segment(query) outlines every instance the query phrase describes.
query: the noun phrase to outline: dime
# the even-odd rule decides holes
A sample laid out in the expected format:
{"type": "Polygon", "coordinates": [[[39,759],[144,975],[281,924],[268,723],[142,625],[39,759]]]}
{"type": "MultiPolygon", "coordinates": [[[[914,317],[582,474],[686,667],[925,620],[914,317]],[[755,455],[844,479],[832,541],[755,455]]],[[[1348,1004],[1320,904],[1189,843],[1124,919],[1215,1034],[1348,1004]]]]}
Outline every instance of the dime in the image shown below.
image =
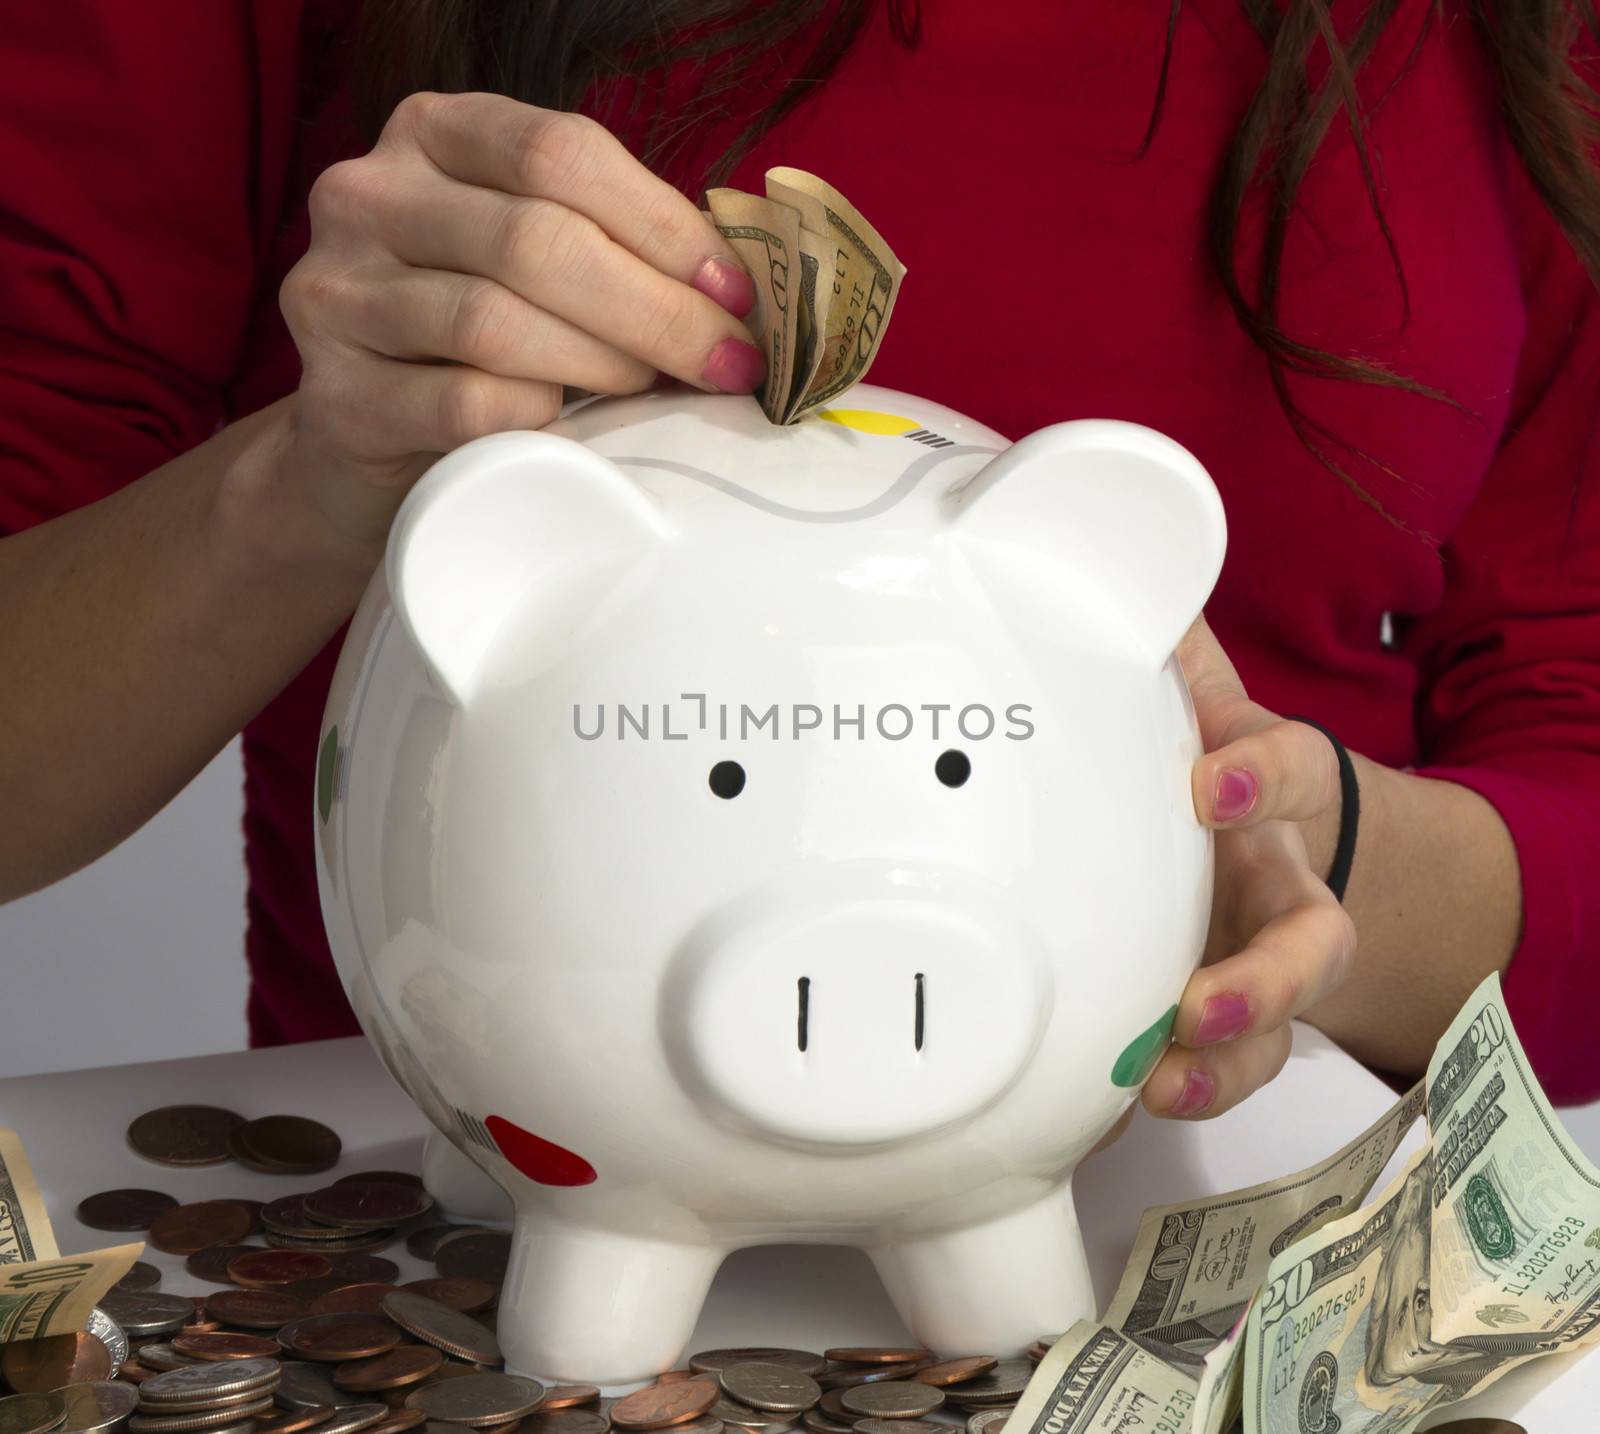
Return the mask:
{"type": "Polygon", "coordinates": [[[231,1132],[244,1124],[244,1118],[232,1111],[205,1105],[178,1105],[152,1110],[136,1118],[127,1129],[127,1141],[137,1154],[163,1165],[192,1166],[216,1164],[226,1160],[229,1154],[228,1138],[231,1132]]]}
{"type": "Polygon", "coordinates": [[[358,1232],[328,1228],[323,1236],[312,1239],[303,1239],[284,1235],[268,1230],[263,1237],[268,1246],[276,1248],[311,1251],[327,1257],[343,1253],[364,1253],[386,1248],[398,1234],[393,1228],[385,1227],[377,1230],[358,1232]]]}
{"type": "Polygon", "coordinates": [[[231,1404],[225,1407],[192,1412],[156,1413],[145,1412],[145,1406],[141,1405],[141,1412],[131,1417],[127,1427],[134,1434],[188,1434],[193,1431],[240,1427],[246,1430],[253,1429],[253,1419],[258,1415],[270,1413],[274,1406],[269,1396],[250,1402],[231,1404]]]}
{"type": "Polygon", "coordinates": [[[407,1186],[423,1189],[421,1177],[409,1171],[375,1171],[353,1172],[340,1177],[333,1183],[337,1184],[358,1183],[387,1183],[407,1186]]]}
{"type": "Polygon", "coordinates": [[[858,1386],[842,1391],[840,1401],[841,1406],[859,1416],[897,1420],[919,1418],[943,1404],[946,1397],[941,1389],[911,1381],[888,1381],[858,1386]]]}
{"type": "Polygon", "coordinates": [[[230,1148],[234,1156],[250,1167],[270,1173],[309,1174],[328,1169],[337,1163],[342,1147],[338,1134],[319,1122],[294,1115],[272,1115],[241,1124],[234,1133],[230,1148]]]}
{"type": "Polygon", "coordinates": [[[1001,1360],[995,1367],[983,1375],[946,1387],[944,1393],[950,1402],[974,1407],[1015,1401],[1019,1399],[1033,1373],[1033,1363],[1025,1358],[1001,1360]]]}
{"type": "Polygon", "coordinates": [[[1014,1405],[981,1410],[970,1415],[967,1421],[967,1434],[999,1434],[999,1431],[1010,1418],[1015,1409],[1014,1405]]]}
{"type": "Polygon", "coordinates": [[[573,1384],[551,1386],[546,1389],[540,1408],[542,1412],[592,1403],[599,1399],[599,1389],[593,1385],[573,1384]]]}
{"type": "Polygon", "coordinates": [[[289,1411],[257,1424],[255,1434],[297,1434],[327,1422],[335,1415],[335,1409],[331,1406],[315,1406],[310,1408],[289,1411]]]}
{"type": "Polygon", "coordinates": [[[235,1409],[246,1404],[256,1404],[275,1393],[275,1387],[270,1382],[239,1392],[222,1396],[201,1393],[189,1398],[163,1398],[158,1403],[142,1403],[142,1412],[161,1415],[203,1412],[224,1409],[235,1409]]]}
{"type": "Polygon", "coordinates": [[[205,1309],[216,1319],[228,1324],[250,1328],[276,1329],[313,1312],[308,1302],[302,1298],[279,1289],[234,1289],[219,1291],[206,1298],[205,1309]]]}
{"type": "Polygon", "coordinates": [[[374,1427],[373,1434],[401,1434],[405,1431],[413,1429],[425,1422],[425,1418],[419,1410],[401,1409],[391,1409],[386,1418],[378,1425],[374,1427]]]}
{"type": "Polygon", "coordinates": [[[116,1374],[129,1355],[130,1347],[127,1335],[120,1325],[98,1306],[91,1308],[87,1323],[87,1332],[101,1340],[107,1349],[111,1365],[112,1377],[116,1374]]]}
{"type": "Polygon", "coordinates": [[[174,1350],[169,1343],[152,1341],[143,1344],[139,1351],[140,1361],[152,1370],[166,1371],[202,1362],[192,1357],[183,1355],[174,1350]]]}
{"type": "Polygon", "coordinates": [[[349,1397],[332,1383],[331,1373],[326,1367],[304,1362],[285,1360],[281,1366],[281,1381],[275,1393],[277,1404],[289,1409],[302,1410],[326,1406],[332,1407],[363,1402],[358,1398],[349,1397]]]}
{"type": "Polygon", "coordinates": [[[813,1434],[852,1434],[854,1425],[840,1422],[825,1414],[820,1407],[805,1411],[803,1418],[805,1427],[813,1434]]]}
{"type": "Polygon", "coordinates": [[[294,1237],[313,1239],[331,1235],[326,1227],[319,1225],[305,1212],[306,1195],[297,1194],[278,1198],[263,1205],[261,1212],[263,1228],[294,1237]]]}
{"type": "Polygon", "coordinates": [[[359,1316],[337,1323],[318,1323],[327,1316],[315,1316],[298,1324],[290,1345],[295,1352],[313,1360],[341,1363],[379,1355],[395,1348],[401,1341],[400,1331],[384,1318],[359,1316]]]}
{"type": "Polygon", "coordinates": [[[853,1424],[859,1416],[846,1408],[842,1403],[843,1389],[826,1391],[818,1407],[824,1414],[838,1422],[853,1424]]]}
{"type": "Polygon", "coordinates": [[[143,1261],[136,1261],[126,1274],[112,1288],[124,1292],[135,1292],[153,1288],[161,1283],[162,1273],[157,1266],[143,1261]]]}
{"type": "Polygon", "coordinates": [[[196,1251],[185,1260],[185,1270],[193,1277],[214,1283],[224,1284],[231,1283],[227,1271],[227,1266],[236,1255],[261,1250],[263,1246],[248,1244],[230,1244],[196,1251]]]}
{"type": "Polygon", "coordinates": [[[179,1353],[210,1362],[222,1362],[275,1356],[279,1348],[275,1340],[242,1333],[183,1332],[173,1338],[172,1347],[179,1353]]]}
{"type": "Polygon", "coordinates": [[[446,1222],[423,1227],[408,1234],[406,1242],[408,1252],[416,1258],[431,1261],[436,1257],[438,1247],[446,1240],[461,1235],[483,1232],[487,1227],[472,1225],[453,1225],[446,1222]]]}
{"type": "Polygon", "coordinates": [[[333,1267],[324,1256],[304,1252],[277,1250],[259,1250],[236,1255],[228,1264],[229,1279],[247,1289],[286,1285],[301,1280],[329,1275],[333,1267]]]}
{"type": "Polygon", "coordinates": [[[1506,1420],[1491,1418],[1472,1418],[1431,1426],[1432,1434],[1528,1434],[1522,1425],[1506,1420]]]}
{"type": "Polygon", "coordinates": [[[708,1414],[703,1416],[669,1426],[674,1434],[723,1434],[725,1426],[722,1421],[708,1414]]]}
{"type": "Polygon", "coordinates": [[[185,1205],[177,1205],[156,1216],[149,1228],[149,1242],[158,1249],[171,1254],[187,1256],[207,1248],[235,1243],[247,1234],[252,1223],[249,1211],[228,1201],[203,1201],[185,1205]]]}
{"type": "Polygon", "coordinates": [[[541,1408],[524,1421],[522,1434],[607,1434],[611,1427],[608,1419],[596,1412],[585,1409],[565,1408],[546,1410],[541,1408]]]}
{"type": "Polygon", "coordinates": [[[76,1215],[79,1222],[91,1228],[104,1231],[133,1231],[147,1229],[155,1217],[180,1204],[175,1198],[162,1192],[140,1188],[124,1188],[105,1191],[84,1198],[77,1206],[76,1215]]]}
{"type": "Polygon", "coordinates": [[[444,1355],[436,1347],[422,1345],[405,1345],[373,1358],[342,1363],[333,1372],[334,1383],[353,1391],[370,1391],[390,1389],[412,1385],[433,1374],[443,1364],[444,1355]]]}
{"type": "Polygon", "coordinates": [[[439,1245],[434,1261],[439,1273],[445,1276],[473,1278],[495,1284],[503,1283],[510,1254],[511,1238],[507,1232],[486,1231],[467,1234],[448,1239],[439,1245]]]}
{"type": "Polygon", "coordinates": [[[59,1392],[42,1394],[18,1394],[0,1399],[0,1434],[44,1434],[60,1425],[66,1419],[66,1402],[59,1392]]]}
{"type": "Polygon", "coordinates": [[[332,1185],[305,1197],[304,1208],[307,1214],[323,1223],[357,1229],[369,1229],[395,1225],[422,1215],[432,1208],[432,1198],[422,1189],[388,1183],[345,1182],[332,1185]]]}
{"type": "Polygon", "coordinates": [[[841,1363],[882,1363],[919,1362],[933,1357],[931,1351],[919,1348],[841,1347],[825,1350],[825,1357],[829,1360],[841,1363]]]}
{"type": "Polygon", "coordinates": [[[914,1418],[869,1418],[859,1419],[854,1426],[856,1434],[951,1434],[951,1427],[942,1423],[914,1418]]]}
{"type": "Polygon", "coordinates": [[[159,1405],[167,1401],[186,1401],[200,1397],[223,1398],[250,1390],[271,1390],[282,1376],[278,1360],[262,1358],[218,1364],[201,1363],[171,1370],[145,1382],[140,1388],[141,1406],[159,1405]]]}
{"type": "Polygon", "coordinates": [[[822,1373],[828,1363],[821,1355],[808,1351],[770,1347],[750,1347],[707,1350],[693,1355],[689,1359],[690,1368],[700,1373],[718,1373],[731,1364],[744,1363],[767,1363],[787,1365],[813,1377],[822,1373]]]}
{"type": "Polygon", "coordinates": [[[985,1355],[951,1359],[925,1367],[912,1376],[918,1382],[942,1387],[971,1379],[995,1368],[999,1362],[998,1357],[985,1355]]]}
{"type": "Polygon", "coordinates": [[[503,1360],[497,1337],[476,1319],[440,1303],[403,1290],[398,1290],[383,1299],[383,1312],[404,1330],[458,1358],[480,1364],[498,1364],[503,1360]]]}
{"type": "Polygon", "coordinates": [[[483,1373],[427,1386],[414,1392],[406,1401],[407,1407],[422,1411],[427,1418],[480,1427],[495,1425],[522,1418],[536,1409],[544,1396],[544,1387],[536,1381],[498,1373],[483,1373]]]}
{"type": "Polygon", "coordinates": [[[72,1382],[108,1380],[112,1373],[112,1360],[106,1346],[97,1336],[87,1333],[73,1333],[8,1343],[0,1348],[0,1371],[15,1394],[45,1394],[72,1382]]]}
{"type": "Polygon", "coordinates": [[[178,1331],[193,1314],[194,1306],[190,1298],[151,1291],[129,1293],[113,1290],[100,1298],[99,1307],[119,1325],[128,1336],[136,1338],[178,1331]]]}
{"type": "Polygon", "coordinates": [[[822,1390],[814,1379],[788,1365],[760,1362],[747,1362],[727,1366],[720,1373],[721,1389],[736,1400],[755,1409],[796,1415],[816,1405],[821,1400],[822,1390]]]}
{"type": "Polygon", "coordinates": [[[612,1424],[625,1429],[657,1429],[682,1422],[706,1413],[717,1401],[719,1389],[715,1380],[706,1378],[649,1386],[617,1400],[610,1410],[612,1424]]]}
{"type": "Polygon", "coordinates": [[[138,1385],[154,1375],[157,1371],[144,1365],[138,1359],[130,1358],[119,1369],[117,1378],[138,1385]]]}
{"type": "Polygon", "coordinates": [[[907,1379],[926,1366],[916,1362],[906,1361],[889,1364],[863,1364],[834,1366],[816,1377],[822,1389],[840,1389],[867,1383],[907,1379]]]}
{"type": "Polygon", "coordinates": [[[485,1281],[463,1277],[437,1277],[410,1282],[400,1288],[466,1313],[476,1313],[491,1306],[498,1296],[497,1287],[485,1281]]]}
{"type": "Polygon", "coordinates": [[[109,1379],[72,1384],[58,1391],[66,1403],[67,1417],[61,1428],[64,1434],[93,1434],[113,1428],[138,1407],[138,1393],[135,1386],[109,1379]]]}
{"type": "Polygon", "coordinates": [[[351,1434],[386,1422],[391,1413],[387,1406],[380,1403],[362,1403],[344,1406],[338,1409],[332,1419],[319,1427],[323,1434],[351,1434]]]}

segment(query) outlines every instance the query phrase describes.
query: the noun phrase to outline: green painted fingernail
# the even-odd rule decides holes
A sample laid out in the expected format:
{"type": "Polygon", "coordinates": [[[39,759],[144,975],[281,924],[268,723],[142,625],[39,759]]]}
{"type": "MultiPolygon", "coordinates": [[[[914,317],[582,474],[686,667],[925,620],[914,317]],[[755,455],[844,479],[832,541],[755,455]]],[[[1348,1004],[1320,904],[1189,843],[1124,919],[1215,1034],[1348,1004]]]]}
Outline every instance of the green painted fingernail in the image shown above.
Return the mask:
{"type": "Polygon", "coordinates": [[[1140,1086],[1151,1072],[1168,1044],[1178,1011],[1178,1007],[1175,1003],[1166,1013],[1132,1040],[1116,1060],[1111,1075],[1112,1083],[1119,1087],[1130,1088],[1140,1086]]]}
{"type": "Polygon", "coordinates": [[[329,729],[321,745],[318,762],[317,783],[317,806],[322,823],[326,824],[330,818],[334,799],[337,768],[338,746],[338,731],[336,726],[329,729]]]}

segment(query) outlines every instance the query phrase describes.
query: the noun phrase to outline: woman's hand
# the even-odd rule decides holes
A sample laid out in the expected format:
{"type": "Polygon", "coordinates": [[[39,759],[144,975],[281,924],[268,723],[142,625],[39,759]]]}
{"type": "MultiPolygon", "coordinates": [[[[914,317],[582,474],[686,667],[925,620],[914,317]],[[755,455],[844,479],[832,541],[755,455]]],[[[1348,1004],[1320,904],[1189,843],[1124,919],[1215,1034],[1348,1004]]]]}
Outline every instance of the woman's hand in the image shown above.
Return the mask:
{"type": "Polygon", "coordinates": [[[1210,927],[1203,962],[1184,991],[1170,1047],[1143,1088],[1143,1104],[1155,1115],[1204,1118],[1229,1109],[1278,1074],[1290,1053],[1290,1022],[1335,989],[1349,976],[1355,951],[1354,924],[1308,861],[1300,823],[1337,824],[1340,800],[1337,759],[1327,737],[1307,724],[1281,718],[1247,698],[1237,673],[1202,617],[1194,623],[1177,650],[1195,705],[1205,753],[1192,770],[1193,802],[1198,819],[1216,831],[1216,880],[1210,927]]]}
{"type": "Polygon", "coordinates": [[[565,386],[603,393],[641,392],[664,373],[707,391],[752,392],[764,376],[763,360],[742,322],[756,301],[752,282],[723,238],[686,197],[652,174],[597,122],[487,94],[422,94],[401,102],[370,154],[329,167],[310,192],[312,242],[281,287],[280,301],[303,363],[284,475],[358,552],[375,561],[396,507],[410,484],[440,453],[491,432],[544,426],[558,414],[565,386]]]}

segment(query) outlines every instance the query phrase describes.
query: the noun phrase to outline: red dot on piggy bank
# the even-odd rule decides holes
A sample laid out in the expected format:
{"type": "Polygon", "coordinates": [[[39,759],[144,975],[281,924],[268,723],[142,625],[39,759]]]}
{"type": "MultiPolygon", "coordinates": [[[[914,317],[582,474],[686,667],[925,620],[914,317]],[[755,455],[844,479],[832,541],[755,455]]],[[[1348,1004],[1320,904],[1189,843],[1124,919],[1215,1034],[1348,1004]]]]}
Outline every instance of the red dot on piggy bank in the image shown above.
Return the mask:
{"type": "Polygon", "coordinates": [[[597,1175],[593,1167],[579,1155],[542,1138],[499,1116],[491,1115],[485,1119],[485,1126],[507,1160],[520,1172],[538,1183],[559,1186],[574,1186],[595,1182],[597,1175]]]}

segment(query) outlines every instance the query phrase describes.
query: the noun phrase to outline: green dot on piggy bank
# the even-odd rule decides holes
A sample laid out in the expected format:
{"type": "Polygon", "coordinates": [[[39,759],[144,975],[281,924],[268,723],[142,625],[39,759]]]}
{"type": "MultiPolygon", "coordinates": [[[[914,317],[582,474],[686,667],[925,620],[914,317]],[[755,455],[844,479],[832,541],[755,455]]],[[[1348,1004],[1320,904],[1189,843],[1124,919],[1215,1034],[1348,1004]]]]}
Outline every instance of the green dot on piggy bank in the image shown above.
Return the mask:
{"type": "Polygon", "coordinates": [[[321,821],[326,824],[330,817],[334,800],[337,771],[338,745],[338,731],[335,725],[329,729],[320,747],[317,776],[317,806],[321,821]]]}
{"type": "Polygon", "coordinates": [[[1132,1088],[1141,1085],[1151,1072],[1168,1044],[1179,1007],[1175,1003],[1156,1021],[1132,1040],[1117,1058],[1111,1073],[1111,1080],[1117,1087],[1132,1088]]]}

